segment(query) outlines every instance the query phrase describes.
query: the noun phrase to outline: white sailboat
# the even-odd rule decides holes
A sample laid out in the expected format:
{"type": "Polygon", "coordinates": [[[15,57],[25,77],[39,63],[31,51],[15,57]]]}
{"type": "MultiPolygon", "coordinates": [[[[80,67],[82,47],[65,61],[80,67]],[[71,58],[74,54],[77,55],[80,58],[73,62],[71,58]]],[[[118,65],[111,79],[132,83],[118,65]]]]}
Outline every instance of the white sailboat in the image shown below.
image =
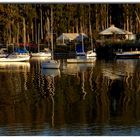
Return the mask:
{"type": "Polygon", "coordinates": [[[1,48],[0,51],[0,58],[6,57],[8,55],[7,50],[6,48],[1,48]]]}
{"type": "Polygon", "coordinates": [[[29,61],[30,57],[29,53],[28,52],[25,47],[26,37],[26,33],[25,22],[25,18],[23,18],[23,22],[24,36],[23,34],[24,40],[24,48],[23,52],[14,52],[11,54],[10,54],[3,58],[0,58],[0,62],[22,62],[29,61]]]}
{"type": "Polygon", "coordinates": [[[88,52],[88,53],[87,55],[84,51],[84,46],[83,37],[83,33],[81,34],[82,44],[82,51],[78,53],[77,51],[76,54],[76,58],[73,58],[67,59],[67,63],[91,63],[95,61],[96,60],[96,56],[94,59],[91,57],[88,56],[93,56],[93,51],[91,52],[92,51],[88,52]]]}
{"type": "Polygon", "coordinates": [[[30,57],[29,55],[25,55],[13,53],[13,54],[8,55],[7,57],[1,58],[0,57],[0,62],[22,62],[29,61],[30,57]]]}
{"type": "Polygon", "coordinates": [[[93,44],[92,35],[91,27],[90,16],[90,4],[89,7],[89,19],[90,31],[91,43],[91,47],[92,49],[88,51],[87,51],[86,55],[88,59],[89,58],[96,57],[96,53],[93,48],[93,44]]]}
{"type": "Polygon", "coordinates": [[[86,54],[87,58],[89,58],[96,57],[96,53],[93,49],[86,52],[88,53],[86,54]]]}
{"type": "Polygon", "coordinates": [[[40,34],[39,36],[40,32],[40,27],[39,29],[40,25],[39,24],[38,31],[38,52],[36,53],[31,53],[31,56],[34,57],[51,57],[51,51],[48,49],[44,49],[44,51],[40,51],[40,34]]]}
{"type": "Polygon", "coordinates": [[[79,46],[76,46],[76,56],[86,56],[86,54],[84,50],[84,35],[86,34],[83,33],[79,34],[79,35],[76,39],[81,41],[82,42],[81,46],[82,45],[81,47],[79,43],[79,46]]]}
{"type": "Polygon", "coordinates": [[[51,57],[51,52],[49,51],[44,51],[46,50],[40,52],[34,53],[32,53],[31,56],[34,57],[51,57]]]}
{"type": "Polygon", "coordinates": [[[60,61],[54,60],[53,50],[54,52],[53,43],[53,10],[51,7],[51,44],[52,52],[52,56],[50,60],[46,60],[48,61],[42,63],[42,68],[51,69],[59,69],[60,67],[60,61]]]}

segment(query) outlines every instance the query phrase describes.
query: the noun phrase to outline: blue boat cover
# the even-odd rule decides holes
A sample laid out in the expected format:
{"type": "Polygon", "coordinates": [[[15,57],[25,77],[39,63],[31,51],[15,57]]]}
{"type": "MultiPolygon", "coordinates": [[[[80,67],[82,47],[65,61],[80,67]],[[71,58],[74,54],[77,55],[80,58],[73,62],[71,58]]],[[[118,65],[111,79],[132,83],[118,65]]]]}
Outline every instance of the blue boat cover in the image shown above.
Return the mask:
{"type": "Polygon", "coordinates": [[[15,52],[20,53],[28,53],[28,51],[24,48],[20,49],[22,48],[15,48],[15,52]]]}
{"type": "MultiPolygon", "coordinates": [[[[83,45],[80,44],[76,45],[76,52],[84,52],[84,50],[82,50],[82,46],[83,45]]],[[[83,46],[83,48],[84,48],[84,47],[83,46]]]]}

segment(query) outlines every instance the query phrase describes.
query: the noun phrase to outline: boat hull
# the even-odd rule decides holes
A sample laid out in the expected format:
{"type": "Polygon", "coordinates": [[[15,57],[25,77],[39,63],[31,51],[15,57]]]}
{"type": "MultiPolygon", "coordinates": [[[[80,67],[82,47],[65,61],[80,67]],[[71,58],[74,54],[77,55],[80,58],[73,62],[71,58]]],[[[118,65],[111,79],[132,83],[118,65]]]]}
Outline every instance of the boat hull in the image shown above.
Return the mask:
{"type": "Polygon", "coordinates": [[[31,56],[26,56],[24,57],[10,57],[4,58],[0,58],[0,62],[22,62],[29,61],[30,57],[31,56]]]}
{"type": "Polygon", "coordinates": [[[41,52],[39,53],[32,53],[31,56],[34,57],[51,57],[51,53],[45,53],[41,52]]]}
{"type": "Polygon", "coordinates": [[[76,56],[86,56],[86,53],[84,52],[76,52],[76,56]]]}
{"type": "Polygon", "coordinates": [[[127,58],[131,58],[129,59],[136,58],[140,58],[140,51],[131,51],[133,52],[128,52],[116,53],[116,58],[125,58],[123,59],[127,58]]]}
{"type": "Polygon", "coordinates": [[[96,52],[90,51],[88,51],[86,55],[88,59],[89,58],[92,57],[96,57],[96,52]]]}
{"type": "Polygon", "coordinates": [[[47,69],[59,69],[60,67],[60,62],[55,60],[49,60],[43,63],[42,64],[42,68],[47,69]]]}
{"type": "Polygon", "coordinates": [[[0,58],[4,58],[9,54],[0,54],[0,58]]]}

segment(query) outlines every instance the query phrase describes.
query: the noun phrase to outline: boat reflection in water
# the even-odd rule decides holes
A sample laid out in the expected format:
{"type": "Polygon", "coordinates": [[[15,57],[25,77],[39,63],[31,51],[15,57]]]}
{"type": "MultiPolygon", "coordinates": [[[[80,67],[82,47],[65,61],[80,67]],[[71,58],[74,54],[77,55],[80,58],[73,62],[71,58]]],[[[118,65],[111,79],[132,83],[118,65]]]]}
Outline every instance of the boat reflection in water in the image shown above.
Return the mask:
{"type": "Polygon", "coordinates": [[[91,59],[93,60],[89,63],[85,63],[80,61],[79,63],[75,62],[76,61],[78,60],[74,59],[73,58],[73,63],[67,63],[65,69],[63,69],[63,73],[70,75],[74,75],[78,73],[79,72],[83,72],[87,70],[89,68],[93,68],[94,67],[96,63],[96,59],[91,59]]]}
{"type": "Polygon", "coordinates": [[[136,59],[118,59],[117,61],[116,59],[115,65],[113,64],[112,66],[112,63],[104,63],[102,66],[102,70],[103,76],[108,77],[108,78],[113,80],[117,79],[121,79],[125,77],[127,77],[127,78],[131,76],[132,76],[135,71],[136,62],[137,64],[138,60],[136,59]]]}
{"type": "Polygon", "coordinates": [[[40,62],[44,62],[52,58],[48,57],[31,57],[31,61],[38,62],[36,61],[40,62]]]}
{"type": "MultiPolygon", "coordinates": [[[[136,74],[135,76],[136,70],[137,69],[138,71],[139,60],[137,59],[117,59],[117,60],[112,63],[113,62],[104,62],[100,65],[101,67],[101,71],[103,75],[103,80],[101,81],[105,84],[107,84],[107,86],[106,90],[108,91],[110,98],[110,105],[112,113],[113,114],[120,113],[121,111],[117,109],[120,108],[124,109],[128,108],[128,104],[133,100],[134,95],[138,92],[139,92],[139,89],[136,89],[137,85],[137,81],[139,81],[139,78],[136,74]]],[[[126,112],[126,110],[123,110],[123,112],[126,112]]]]}
{"type": "MultiPolygon", "coordinates": [[[[89,83],[91,92],[93,91],[93,86],[92,79],[93,73],[93,69],[95,66],[96,62],[95,60],[97,59],[92,59],[92,64],[91,62],[89,63],[81,63],[81,60],[80,63],[67,63],[66,67],[64,68],[66,69],[63,69],[62,73],[68,75],[72,76],[72,75],[76,77],[74,77],[76,81],[77,78],[77,83],[79,83],[80,87],[79,93],[80,91],[82,96],[82,97],[84,100],[86,96],[88,92],[87,92],[85,84],[89,83]],[[88,79],[87,76],[87,75],[89,75],[88,79]]],[[[77,94],[76,92],[75,94],[77,94]]]]}
{"type": "Polygon", "coordinates": [[[30,71],[30,63],[28,62],[3,62],[5,63],[1,62],[0,63],[0,71],[11,71],[9,70],[16,71],[30,71]]]}
{"type": "Polygon", "coordinates": [[[51,113],[52,111],[51,118],[51,123],[53,128],[54,126],[54,119],[55,115],[54,117],[55,113],[55,110],[54,112],[55,108],[55,98],[54,100],[55,92],[55,77],[58,77],[56,76],[60,77],[60,70],[58,69],[42,69],[42,73],[45,77],[46,80],[48,84],[47,85],[48,93],[51,100],[52,109],[51,113]]]}
{"type": "Polygon", "coordinates": [[[67,63],[94,63],[92,62],[96,61],[96,57],[88,58],[85,56],[76,56],[78,57],[74,58],[67,59],[67,63]]]}
{"type": "Polygon", "coordinates": [[[58,69],[42,69],[42,74],[46,76],[49,76],[54,77],[59,76],[60,78],[60,70],[58,69]]]}
{"type": "Polygon", "coordinates": [[[138,59],[117,59],[116,62],[118,67],[121,71],[123,75],[132,75],[135,71],[136,66],[138,62],[138,59]]]}
{"type": "Polygon", "coordinates": [[[140,80],[140,60],[118,60],[112,61],[98,60],[94,63],[86,64],[80,63],[68,64],[63,61],[65,65],[64,69],[60,70],[46,69],[41,69],[39,61],[30,61],[31,65],[30,72],[0,72],[0,83],[1,87],[0,94],[0,135],[34,135],[43,136],[41,135],[50,136],[90,136],[99,136],[103,135],[106,136],[115,135],[113,136],[122,135],[139,135],[140,129],[140,90],[139,86],[140,80]]]}

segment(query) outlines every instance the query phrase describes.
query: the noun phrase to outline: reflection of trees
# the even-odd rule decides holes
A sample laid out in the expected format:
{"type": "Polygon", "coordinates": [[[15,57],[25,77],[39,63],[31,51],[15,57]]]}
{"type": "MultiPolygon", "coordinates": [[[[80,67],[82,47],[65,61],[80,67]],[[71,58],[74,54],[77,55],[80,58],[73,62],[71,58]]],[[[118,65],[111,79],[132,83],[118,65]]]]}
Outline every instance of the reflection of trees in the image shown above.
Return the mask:
{"type": "MultiPolygon", "coordinates": [[[[137,66],[137,63],[127,63],[127,65],[125,61],[125,64],[121,62],[121,64],[115,63],[108,63],[106,68],[107,68],[111,69],[110,73],[116,74],[116,75],[121,72],[122,75],[120,79],[112,79],[109,77],[103,77],[102,84],[104,88],[104,92],[103,94],[107,93],[107,95],[105,101],[108,101],[110,107],[109,110],[111,114],[111,116],[119,119],[124,123],[131,123],[129,122],[136,120],[134,119],[136,116],[139,117],[135,114],[138,114],[136,110],[136,108],[139,108],[139,103],[137,102],[139,97],[139,81],[140,79],[138,75],[139,75],[137,70],[139,69],[134,67],[137,66]],[[105,83],[104,81],[105,79],[105,83]],[[134,69],[131,69],[132,68],[134,69]]],[[[97,90],[98,88],[98,83],[97,85],[97,90]]],[[[100,93],[101,93],[101,91],[97,92],[100,93]]],[[[101,82],[102,81],[98,82],[101,83],[101,82]]],[[[102,88],[101,85],[100,88],[102,88]]],[[[102,99],[103,101],[103,96],[102,99]]],[[[101,66],[100,64],[99,66],[101,66]]],[[[99,77],[99,74],[98,75],[99,77]]],[[[105,106],[105,103],[104,104],[105,106]]]]}
{"type": "MultiPolygon", "coordinates": [[[[140,82],[139,63],[136,63],[134,71],[128,74],[128,72],[125,68],[124,64],[119,65],[115,63],[117,62],[112,63],[99,61],[95,64],[97,65],[91,69],[90,68],[83,72],[79,72],[75,75],[61,74],[61,77],[57,76],[52,79],[52,77],[46,76],[41,74],[41,70],[36,66],[31,68],[31,73],[15,73],[1,73],[0,76],[1,91],[0,92],[0,124],[8,124],[10,127],[14,123],[20,123],[24,126],[30,126],[32,130],[37,129],[39,131],[46,130],[47,126],[51,126],[53,130],[58,129],[66,124],[78,123],[81,124],[99,123],[104,124],[128,125],[133,122],[134,123],[140,119],[140,88],[139,84],[140,82]],[[116,74],[116,70],[121,69],[122,73],[121,78],[113,79],[103,73],[102,71],[103,67],[105,69],[111,70],[111,73],[116,74]],[[84,77],[84,90],[87,94],[84,96],[82,89],[83,81],[82,81],[84,77]],[[26,88],[23,87],[25,80],[27,84],[26,88]],[[83,100],[83,95],[85,98],[83,100]]],[[[102,128],[99,130],[94,130],[102,134],[102,128]]]]}

